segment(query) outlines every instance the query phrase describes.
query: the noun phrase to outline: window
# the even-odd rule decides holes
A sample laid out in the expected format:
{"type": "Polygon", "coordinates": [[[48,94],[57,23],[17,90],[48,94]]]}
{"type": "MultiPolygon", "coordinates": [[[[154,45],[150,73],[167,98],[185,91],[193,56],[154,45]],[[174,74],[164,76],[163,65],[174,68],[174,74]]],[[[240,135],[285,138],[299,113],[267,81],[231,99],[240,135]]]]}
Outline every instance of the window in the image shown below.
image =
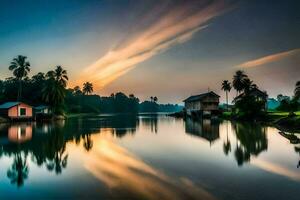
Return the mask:
{"type": "Polygon", "coordinates": [[[26,108],[20,108],[20,116],[25,116],[26,114],[26,108]]]}

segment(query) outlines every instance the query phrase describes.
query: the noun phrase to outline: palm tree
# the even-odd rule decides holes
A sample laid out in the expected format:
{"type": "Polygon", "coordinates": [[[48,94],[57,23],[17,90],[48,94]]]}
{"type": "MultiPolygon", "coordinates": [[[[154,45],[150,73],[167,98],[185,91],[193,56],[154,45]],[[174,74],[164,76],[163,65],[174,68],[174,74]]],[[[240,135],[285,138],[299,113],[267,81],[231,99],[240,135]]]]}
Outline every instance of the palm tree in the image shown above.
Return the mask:
{"type": "Polygon", "coordinates": [[[294,92],[295,98],[298,99],[300,98],[300,81],[297,81],[296,86],[294,92]]]}
{"type": "Polygon", "coordinates": [[[153,96],[153,101],[156,103],[158,100],[159,99],[155,96],[154,98],[153,96]]]}
{"type": "Polygon", "coordinates": [[[232,87],[231,88],[231,84],[228,80],[224,80],[222,83],[222,90],[225,91],[226,95],[226,100],[227,110],[228,112],[228,92],[230,92],[232,87]]]}
{"type": "Polygon", "coordinates": [[[247,94],[249,94],[250,90],[251,90],[255,87],[258,87],[252,83],[254,82],[252,81],[248,78],[245,78],[243,85],[244,83],[244,92],[247,94]]]}
{"type": "Polygon", "coordinates": [[[92,93],[93,91],[93,84],[89,82],[87,82],[83,84],[83,93],[86,95],[88,95],[92,93]]]}
{"type": "Polygon", "coordinates": [[[17,98],[18,102],[21,98],[22,94],[22,79],[27,76],[30,71],[30,64],[27,60],[26,62],[27,57],[25,56],[20,55],[13,59],[14,60],[10,63],[9,70],[12,71],[13,71],[14,76],[15,76],[19,83],[18,93],[17,98]]]}
{"type": "Polygon", "coordinates": [[[47,73],[46,75],[48,79],[53,79],[58,82],[64,87],[66,87],[68,79],[67,71],[65,70],[60,66],[56,66],[56,68],[53,72],[52,70],[48,72],[47,73]]]}
{"type": "Polygon", "coordinates": [[[239,70],[237,71],[236,72],[233,78],[233,87],[237,92],[237,94],[244,90],[245,86],[245,80],[249,78],[248,77],[244,72],[244,71],[239,70]]]}
{"type": "Polygon", "coordinates": [[[48,79],[43,89],[42,90],[42,99],[47,103],[53,107],[55,109],[59,108],[63,103],[66,95],[66,91],[63,85],[57,81],[56,81],[52,79],[48,79]]]}

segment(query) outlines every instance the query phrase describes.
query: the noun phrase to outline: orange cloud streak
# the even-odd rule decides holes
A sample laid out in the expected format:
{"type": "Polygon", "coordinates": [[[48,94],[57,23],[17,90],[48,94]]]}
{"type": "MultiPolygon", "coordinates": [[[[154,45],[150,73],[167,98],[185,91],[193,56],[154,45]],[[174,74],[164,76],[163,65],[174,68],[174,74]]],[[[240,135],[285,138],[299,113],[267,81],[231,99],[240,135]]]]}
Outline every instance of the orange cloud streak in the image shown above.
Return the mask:
{"type": "Polygon", "coordinates": [[[292,50],[275,54],[267,56],[254,60],[246,62],[240,65],[238,66],[246,68],[259,66],[273,62],[275,62],[283,59],[292,55],[294,55],[300,52],[300,49],[295,49],[293,50],[292,50]]]}
{"type": "Polygon", "coordinates": [[[110,51],[94,63],[86,68],[74,84],[73,82],[71,85],[81,85],[87,79],[94,84],[95,89],[99,90],[137,66],[138,64],[147,60],[159,53],[166,50],[172,46],[178,44],[183,43],[191,39],[196,32],[206,27],[206,23],[213,18],[223,13],[228,10],[228,7],[223,0],[215,1],[198,11],[194,11],[192,6],[181,6],[168,12],[157,21],[134,37],[122,43],[119,48],[110,51]]]}

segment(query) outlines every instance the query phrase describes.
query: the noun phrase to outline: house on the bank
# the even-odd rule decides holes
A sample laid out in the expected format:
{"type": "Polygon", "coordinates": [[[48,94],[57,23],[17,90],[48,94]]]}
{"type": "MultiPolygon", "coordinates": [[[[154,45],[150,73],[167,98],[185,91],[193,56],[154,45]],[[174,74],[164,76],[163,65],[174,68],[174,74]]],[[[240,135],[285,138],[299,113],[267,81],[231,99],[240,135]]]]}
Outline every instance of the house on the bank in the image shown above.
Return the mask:
{"type": "Polygon", "coordinates": [[[33,107],[29,105],[22,102],[7,102],[1,105],[0,106],[0,116],[6,118],[13,120],[16,120],[29,119],[33,118],[33,107]]]}
{"type": "Polygon", "coordinates": [[[34,108],[35,114],[51,114],[51,111],[49,106],[45,105],[40,105],[35,107],[34,108]]]}
{"type": "MultiPolygon", "coordinates": [[[[261,89],[256,88],[252,88],[248,93],[247,95],[252,96],[254,97],[256,101],[261,102],[263,102],[264,106],[264,111],[267,111],[268,109],[268,96],[267,92],[263,91],[259,90],[261,89]]],[[[235,98],[233,102],[235,102],[244,97],[246,95],[244,92],[242,93],[235,98]]]]}
{"type": "Polygon", "coordinates": [[[217,113],[219,110],[219,100],[220,96],[215,93],[216,92],[211,91],[206,93],[191,96],[184,100],[186,114],[191,116],[194,115],[211,115],[217,113]]]}

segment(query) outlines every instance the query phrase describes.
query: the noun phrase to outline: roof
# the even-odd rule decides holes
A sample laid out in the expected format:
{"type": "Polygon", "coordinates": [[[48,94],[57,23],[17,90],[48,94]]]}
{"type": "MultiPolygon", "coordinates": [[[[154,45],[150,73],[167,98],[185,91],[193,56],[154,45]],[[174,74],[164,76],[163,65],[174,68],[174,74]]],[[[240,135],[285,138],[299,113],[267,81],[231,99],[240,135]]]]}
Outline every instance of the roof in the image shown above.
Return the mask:
{"type": "MultiPolygon", "coordinates": [[[[261,90],[257,88],[253,88],[249,93],[249,95],[254,96],[262,97],[263,98],[267,98],[268,96],[268,94],[266,92],[262,91],[261,90]]],[[[244,95],[245,97],[245,93],[243,93],[241,94],[236,97],[235,97],[233,101],[235,101],[243,97],[244,95]]]]}
{"type": "Polygon", "coordinates": [[[250,94],[252,95],[261,96],[266,98],[268,96],[267,93],[262,91],[257,88],[255,88],[251,90],[250,94]]]}
{"type": "Polygon", "coordinates": [[[197,95],[195,95],[191,96],[184,100],[184,102],[189,101],[195,101],[200,100],[208,96],[215,96],[219,98],[220,96],[215,93],[212,91],[209,92],[197,95]]]}
{"type": "Polygon", "coordinates": [[[15,106],[20,104],[22,102],[7,102],[5,103],[1,105],[0,104],[0,109],[7,109],[15,106]]]}
{"type": "Polygon", "coordinates": [[[45,105],[40,105],[33,108],[36,108],[34,109],[40,110],[49,108],[49,106],[45,105]]]}
{"type": "Polygon", "coordinates": [[[16,106],[20,104],[25,104],[29,106],[31,106],[27,104],[22,102],[7,102],[5,103],[0,105],[0,109],[8,109],[12,107],[16,106]]]}

